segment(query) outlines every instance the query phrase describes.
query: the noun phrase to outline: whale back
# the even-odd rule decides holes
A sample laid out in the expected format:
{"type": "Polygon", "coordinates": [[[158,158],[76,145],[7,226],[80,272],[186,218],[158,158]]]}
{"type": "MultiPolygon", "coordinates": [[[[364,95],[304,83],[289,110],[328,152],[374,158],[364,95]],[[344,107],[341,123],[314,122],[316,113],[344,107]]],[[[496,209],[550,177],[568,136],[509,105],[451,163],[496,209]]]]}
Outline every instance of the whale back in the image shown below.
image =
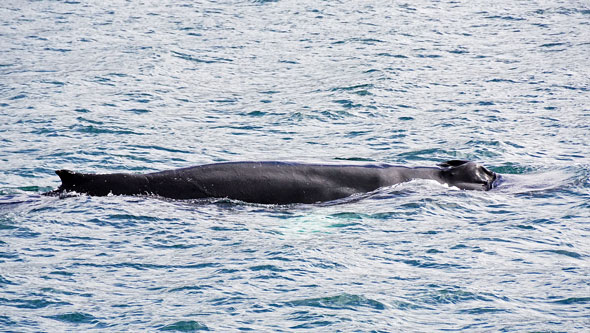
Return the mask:
{"type": "Polygon", "coordinates": [[[474,190],[489,190],[496,186],[496,181],[499,177],[496,173],[475,162],[462,160],[451,160],[438,164],[442,169],[441,172],[441,176],[446,183],[452,186],[455,186],[461,189],[474,190]]]}
{"type": "Polygon", "coordinates": [[[425,167],[369,166],[338,166],[307,164],[264,162],[241,162],[213,164],[146,174],[113,173],[109,174],[89,174],[63,170],[56,171],[62,182],[57,190],[46,193],[48,195],[60,195],[64,192],[84,193],[92,196],[121,195],[156,195],[176,199],[194,199],[210,197],[219,198],[227,198],[249,202],[278,204],[295,203],[310,203],[333,200],[346,197],[356,193],[366,193],[383,186],[388,186],[413,179],[430,179],[466,190],[489,190],[499,183],[500,176],[475,162],[460,160],[450,160],[439,164],[439,168],[425,167]]]}

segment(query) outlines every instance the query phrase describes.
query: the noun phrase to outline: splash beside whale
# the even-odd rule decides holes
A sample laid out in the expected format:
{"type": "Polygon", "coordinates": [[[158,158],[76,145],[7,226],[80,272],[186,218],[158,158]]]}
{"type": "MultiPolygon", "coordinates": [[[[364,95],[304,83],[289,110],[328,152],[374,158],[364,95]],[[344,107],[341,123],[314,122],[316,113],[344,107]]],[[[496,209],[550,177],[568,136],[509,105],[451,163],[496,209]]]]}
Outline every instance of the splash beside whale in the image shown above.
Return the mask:
{"type": "Polygon", "coordinates": [[[73,191],[93,196],[120,195],[152,195],[176,199],[227,198],[251,203],[270,204],[317,203],[345,198],[354,194],[370,192],[380,188],[416,179],[429,179],[467,190],[488,190],[494,188],[498,183],[501,176],[474,162],[459,160],[451,160],[434,167],[410,167],[381,164],[359,165],[340,165],[273,162],[235,162],[211,164],[144,174],[117,173],[107,174],[87,174],[64,170],[56,171],[62,182],[58,189],[44,194],[51,195],[58,195],[63,192],[73,191]]]}

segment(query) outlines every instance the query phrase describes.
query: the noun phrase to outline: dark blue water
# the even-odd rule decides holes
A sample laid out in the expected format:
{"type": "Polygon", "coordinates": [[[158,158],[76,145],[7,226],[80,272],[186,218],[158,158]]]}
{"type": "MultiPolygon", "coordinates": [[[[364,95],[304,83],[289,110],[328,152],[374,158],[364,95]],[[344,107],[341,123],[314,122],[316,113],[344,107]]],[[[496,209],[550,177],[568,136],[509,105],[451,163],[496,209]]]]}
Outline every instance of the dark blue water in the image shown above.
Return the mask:
{"type": "Polygon", "coordinates": [[[582,331],[590,329],[590,9],[586,1],[410,1],[221,1],[209,2],[155,1],[8,1],[0,3],[0,330],[17,332],[102,331],[460,331],[582,331]],[[325,205],[261,206],[223,200],[191,202],[139,197],[44,197],[39,194],[60,185],[54,170],[65,168],[85,172],[147,172],[221,161],[270,160],[333,163],[375,162],[430,166],[448,159],[475,159],[509,179],[501,188],[488,192],[463,191],[428,181],[414,181],[378,191],[369,197],[325,205]]]}

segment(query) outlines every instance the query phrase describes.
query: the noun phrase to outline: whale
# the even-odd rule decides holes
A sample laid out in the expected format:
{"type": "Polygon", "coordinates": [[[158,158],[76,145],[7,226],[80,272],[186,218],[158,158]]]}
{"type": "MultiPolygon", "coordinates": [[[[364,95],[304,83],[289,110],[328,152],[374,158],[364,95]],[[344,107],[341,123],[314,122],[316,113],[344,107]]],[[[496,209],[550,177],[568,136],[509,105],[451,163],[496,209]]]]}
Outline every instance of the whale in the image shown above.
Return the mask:
{"type": "Polygon", "coordinates": [[[62,183],[57,189],[43,194],[50,195],[59,195],[65,192],[74,192],[91,196],[128,195],[156,196],[173,199],[195,199],[216,198],[237,200],[249,203],[282,205],[287,204],[312,204],[346,198],[355,194],[372,192],[382,187],[386,187],[416,179],[429,179],[465,190],[477,190],[486,191],[498,186],[500,175],[476,162],[461,160],[450,160],[433,167],[414,167],[378,164],[355,165],[299,163],[266,161],[260,162],[231,162],[208,164],[144,174],[122,173],[96,174],[80,173],[68,170],[56,170],[62,183]]]}

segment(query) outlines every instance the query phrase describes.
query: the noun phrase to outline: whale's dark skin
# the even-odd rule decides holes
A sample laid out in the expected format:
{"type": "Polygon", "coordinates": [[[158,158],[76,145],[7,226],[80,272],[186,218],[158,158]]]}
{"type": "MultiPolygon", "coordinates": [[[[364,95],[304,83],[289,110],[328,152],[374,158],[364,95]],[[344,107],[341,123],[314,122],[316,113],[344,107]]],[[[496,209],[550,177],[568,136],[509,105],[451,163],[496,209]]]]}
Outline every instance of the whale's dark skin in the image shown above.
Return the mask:
{"type": "Polygon", "coordinates": [[[226,198],[252,203],[271,204],[314,203],[341,199],[357,193],[364,193],[414,179],[430,179],[462,189],[475,190],[488,190],[494,188],[500,176],[475,162],[453,160],[439,164],[439,167],[407,167],[382,164],[368,165],[332,165],[272,162],[236,162],[211,164],[145,174],[114,173],[110,174],[85,174],[64,170],[56,171],[63,184],[56,190],[45,194],[56,195],[65,191],[73,191],[94,196],[119,195],[154,195],[175,199],[226,198]]]}

